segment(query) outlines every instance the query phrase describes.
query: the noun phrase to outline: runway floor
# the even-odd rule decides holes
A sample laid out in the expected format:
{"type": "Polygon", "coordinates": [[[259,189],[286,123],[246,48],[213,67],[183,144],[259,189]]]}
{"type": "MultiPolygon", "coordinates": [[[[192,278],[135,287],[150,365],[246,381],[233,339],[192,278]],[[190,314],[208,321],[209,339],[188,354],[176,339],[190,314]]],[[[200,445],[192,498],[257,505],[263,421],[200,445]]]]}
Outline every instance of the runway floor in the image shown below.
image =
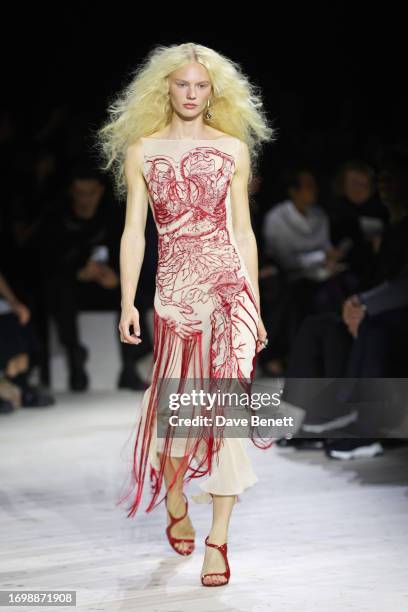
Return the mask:
{"type": "MultiPolygon", "coordinates": [[[[59,394],[57,406],[0,416],[1,480],[0,515],[0,586],[2,590],[76,590],[78,611],[106,611],[133,610],[169,612],[285,611],[335,611],[406,612],[408,608],[408,498],[407,447],[399,447],[381,457],[346,462],[327,459],[322,452],[273,448],[264,452],[250,445],[249,450],[259,482],[243,494],[232,515],[229,541],[230,585],[217,588],[204,588],[199,581],[205,539],[210,525],[211,505],[190,503],[191,515],[199,539],[193,557],[182,557],[173,552],[165,537],[166,514],[163,504],[149,515],[144,512],[145,503],[135,519],[127,519],[125,509],[115,505],[126,474],[126,446],[136,418],[141,393],[126,391],[114,393],[59,394]]],[[[53,610],[58,608],[23,606],[12,610],[53,610]]],[[[198,486],[188,485],[187,494],[198,486]]]]}

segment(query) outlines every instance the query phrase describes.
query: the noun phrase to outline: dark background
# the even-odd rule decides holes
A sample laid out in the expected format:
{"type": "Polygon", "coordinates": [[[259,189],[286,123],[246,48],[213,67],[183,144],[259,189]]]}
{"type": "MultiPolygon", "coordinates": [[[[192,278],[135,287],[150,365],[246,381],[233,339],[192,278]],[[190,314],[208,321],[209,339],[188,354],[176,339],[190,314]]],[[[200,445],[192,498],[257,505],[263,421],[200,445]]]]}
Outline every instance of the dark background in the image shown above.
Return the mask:
{"type": "Polygon", "coordinates": [[[339,163],[352,157],[361,157],[374,164],[379,146],[404,141],[407,135],[405,118],[407,106],[404,20],[394,4],[354,6],[350,3],[302,6],[292,3],[284,5],[225,5],[225,15],[217,3],[193,5],[150,5],[146,13],[140,4],[79,5],[62,3],[46,9],[17,7],[11,11],[9,37],[3,50],[5,91],[2,104],[12,108],[18,116],[20,129],[27,140],[38,135],[53,115],[57,118],[62,111],[67,117],[53,134],[66,155],[92,144],[91,131],[103,120],[109,100],[130,80],[130,74],[149,50],[158,44],[177,44],[190,41],[212,47],[238,62],[251,80],[261,86],[268,116],[277,131],[277,141],[264,147],[260,169],[262,179],[261,208],[266,209],[280,196],[278,175],[288,162],[308,160],[323,177],[333,172],[339,163]]]}

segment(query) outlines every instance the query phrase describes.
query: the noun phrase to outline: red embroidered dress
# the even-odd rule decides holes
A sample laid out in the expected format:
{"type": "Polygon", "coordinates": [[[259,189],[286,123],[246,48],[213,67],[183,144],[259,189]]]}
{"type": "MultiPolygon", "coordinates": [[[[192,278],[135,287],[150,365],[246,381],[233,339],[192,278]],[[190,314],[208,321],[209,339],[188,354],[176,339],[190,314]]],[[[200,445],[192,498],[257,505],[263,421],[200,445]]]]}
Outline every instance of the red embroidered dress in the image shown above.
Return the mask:
{"type": "Polygon", "coordinates": [[[158,231],[158,263],[154,304],[154,350],[151,383],[143,396],[134,445],[131,485],[126,497],[133,496],[128,516],[134,515],[140,503],[147,469],[150,466],[151,500],[145,512],[150,511],[164,499],[157,501],[163,482],[164,459],[168,456],[189,457],[184,482],[207,475],[207,479],[199,485],[203,493],[192,497],[196,502],[211,501],[210,493],[225,495],[239,494],[258,480],[253,470],[245,448],[245,439],[224,436],[221,429],[215,437],[204,426],[199,436],[184,438],[175,437],[171,426],[165,437],[157,437],[156,407],[163,388],[162,379],[178,379],[181,388],[184,380],[220,379],[242,382],[242,388],[248,390],[253,379],[256,357],[257,328],[259,315],[250,278],[234,237],[231,214],[230,186],[236,167],[236,158],[240,142],[238,138],[227,136],[212,140],[142,138],[144,157],[143,173],[147,184],[149,201],[158,231]]]}

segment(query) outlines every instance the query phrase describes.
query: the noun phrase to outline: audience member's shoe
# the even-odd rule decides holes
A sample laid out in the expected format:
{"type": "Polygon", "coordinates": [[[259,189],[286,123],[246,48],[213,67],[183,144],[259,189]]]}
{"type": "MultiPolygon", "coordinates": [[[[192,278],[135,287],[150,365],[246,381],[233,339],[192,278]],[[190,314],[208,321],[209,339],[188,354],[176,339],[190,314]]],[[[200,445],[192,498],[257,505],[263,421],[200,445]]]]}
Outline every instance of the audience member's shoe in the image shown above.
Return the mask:
{"type": "Polygon", "coordinates": [[[118,381],[117,387],[120,389],[143,390],[148,388],[149,384],[141,379],[133,368],[131,369],[127,368],[123,368],[120,374],[118,381]]]}
{"type": "Polygon", "coordinates": [[[283,438],[279,439],[276,443],[278,447],[283,448],[295,448],[298,450],[321,450],[324,446],[324,438],[295,438],[283,438]]]}
{"type": "Polygon", "coordinates": [[[0,399],[0,414],[8,414],[14,412],[16,409],[12,402],[8,400],[1,398],[0,399]]]}
{"type": "Polygon", "coordinates": [[[27,385],[22,391],[22,406],[26,408],[46,407],[55,404],[55,398],[51,395],[45,391],[37,387],[27,385]]]}
{"type": "Polygon", "coordinates": [[[86,348],[80,345],[67,348],[68,363],[69,365],[69,386],[72,391],[84,391],[88,389],[89,383],[88,374],[84,368],[84,364],[88,356],[88,352],[86,348]]]}
{"type": "Polygon", "coordinates": [[[325,451],[328,457],[343,460],[347,460],[357,458],[368,458],[382,455],[384,451],[382,444],[377,439],[361,439],[352,438],[348,439],[327,440],[325,444],[325,451]]]}
{"type": "Polygon", "coordinates": [[[347,409],[345,406],[337,405],[327,411],[327,415],[317,415],[315,416],[311,415],[306,417],[306,422],[303,423],[301,429],[308,433],[316,433],[318,434],[335,429],[339,429],[345,427],[358,419],[358,411],[347,409]]]}
{"type": "Polygon", "coordinates": [[[15,408],[23,407],[32,408],[49,406],[55,403],[55,398],[41,388],[31,385],[28,381],[28,371],[23,371],[12,377],[9,376],[2,382],[0,390],[0,396],[12,402],[15,406],[15,408]],[[8,386],[4,383],[7,382],[8,386]]]}

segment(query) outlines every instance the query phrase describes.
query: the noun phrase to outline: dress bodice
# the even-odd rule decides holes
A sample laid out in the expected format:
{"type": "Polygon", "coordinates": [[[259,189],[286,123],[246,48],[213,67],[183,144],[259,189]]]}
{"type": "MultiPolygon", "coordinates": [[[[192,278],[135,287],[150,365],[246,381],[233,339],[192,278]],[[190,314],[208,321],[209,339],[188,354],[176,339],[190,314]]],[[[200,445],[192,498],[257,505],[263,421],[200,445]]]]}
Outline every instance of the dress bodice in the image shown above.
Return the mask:
{"type": "Polygon", "coordinates": [[[143,171],[148,190],[149,198],[159,235],[188,236],[201,236],[218,229],[225,228],[227,221],[226,201],[230,184],[236,168],[236,158],[239,142],[238,138],[229,136],[210,140],[182,139],[174,140],[168,139],[142,138],[144,156],[143,171]]]}

